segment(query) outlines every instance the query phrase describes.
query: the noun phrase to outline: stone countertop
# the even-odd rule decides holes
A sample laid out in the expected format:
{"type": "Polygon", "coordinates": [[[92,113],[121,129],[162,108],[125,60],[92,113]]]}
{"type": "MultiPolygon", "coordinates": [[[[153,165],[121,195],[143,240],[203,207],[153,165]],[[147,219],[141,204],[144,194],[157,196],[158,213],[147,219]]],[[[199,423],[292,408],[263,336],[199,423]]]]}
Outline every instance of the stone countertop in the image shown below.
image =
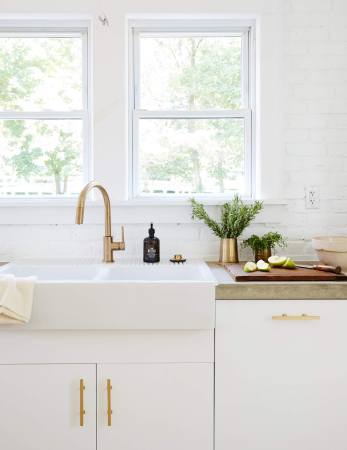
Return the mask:
{"type": "Polygon", "coordinates": [[[218,282],[216,289],[216,300],[277,300],[281,299],[304,300],[310,299],[314,300],[331,299],[336,299],[347,300],[347,282],[342,281],[324,282],[235,282],[229,274],[219,263],[207,263],[218,282]]]}

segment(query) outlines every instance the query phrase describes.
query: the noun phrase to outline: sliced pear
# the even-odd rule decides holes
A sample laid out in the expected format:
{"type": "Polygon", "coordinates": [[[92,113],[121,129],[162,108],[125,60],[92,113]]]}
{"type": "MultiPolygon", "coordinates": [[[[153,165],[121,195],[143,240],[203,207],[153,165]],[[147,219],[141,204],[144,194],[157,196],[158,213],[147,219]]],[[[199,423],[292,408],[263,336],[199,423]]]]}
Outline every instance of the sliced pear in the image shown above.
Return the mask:
{"type": "Polygon", "coordinates": [[[257,265],[253,262],[247,262],[244,266],[243,271],[244,269],[244,272],[248,273],[255,272],[257,269],[257,265]]]}
{"type": "Polygon", "coordinates": [[[296,269],[296,265],[294,261],[290,258],[287,258],[285,262],[282,267],[288,269],[296,269]]]}
{"type": "Polygon", "coordinates": [[[279,267],[284,265],[287,259],[287,257],[283,257],[275,255],[268,258],[268,262],[269,262],[271,266],[275,267],[279,267]]]}
{"type": "Polygon", "coordinates": [[[258,270],[265,272],[269,272],[271,270],[270,265],[270,264],[262,260],[259,260],[256,265],[258,270]]]}

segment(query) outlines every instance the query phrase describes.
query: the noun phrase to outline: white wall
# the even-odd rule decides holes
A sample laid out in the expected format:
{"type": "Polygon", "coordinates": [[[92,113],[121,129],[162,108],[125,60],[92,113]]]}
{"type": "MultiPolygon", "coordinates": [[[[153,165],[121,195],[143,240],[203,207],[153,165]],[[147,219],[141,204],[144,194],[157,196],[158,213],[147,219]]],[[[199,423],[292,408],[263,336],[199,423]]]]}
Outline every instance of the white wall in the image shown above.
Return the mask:
{"type": "Polygon", "coordinates": [[[283,181],[285,188],[285,196],[289,201],[288,227],[293,238],[304,238],[323,233],[346,234],[347,228],[347,32],[347,2],[343,0],[292,0],[285,4],[285,15],[284,19],[285,41],[284,54],[286,75],[283,86],[285,98],[284,122],[285,170],[283,181]],[[306,210],[303,197],[304,188],[311,185],[319,187],[321,200],[319,210],[306,210]]]}
{"type": "MultiPolygon", "coordinates": [[[[2,0],[0,14],[86,14],[93,18],[93,84],[95,177],[109,187],[115,206],[113,210],[114,222],[126,224],[128,255],[141,255],[142,240],[146,233],[150,219],[155,221],[164,256],[179,252],[192,256],[215,258],[218,253],[218,242],[203,225],[191,223],[189,206],[142,206],[119,204],[127,197],[126,92],[126,41],[125,18],[127,14],[203,14],[244,16],[257,19],[258,73],[258,141],[259,163],[258,192],[264,199],[279,198],[288,202],[288,206],[267,204],[264,211],[247,233],[277,229],[291,238],[288,253],[295,257],[309,257],[313,254],[309,241],[312,235],[324,233],[345,233],[347,224],[347,180],[345,173],[347,166],[347,55],[347,3],[342,0],[174,0],[125,0],[117,2],[113,0],[62,0],[49,2],[42,0],[2,0]],[[314,185],[320,188],[321,201],[319,210],[306,210],[304,198],[305,187],[314,185]],[[103,10],[106,14],[111,26],[103,28],[97,18],[103,10]],[[112,170],[105,171],[105,165],[112,170]]],[[[12,207],[0,204],[0,259],[36,256],[94,256],[101,253],[102,213],[100,207],[90,207],[86,217],[90,224],[79,227],[73,225],[74,213],[72,206],[26,206],[22,204],[12,207]]]]}

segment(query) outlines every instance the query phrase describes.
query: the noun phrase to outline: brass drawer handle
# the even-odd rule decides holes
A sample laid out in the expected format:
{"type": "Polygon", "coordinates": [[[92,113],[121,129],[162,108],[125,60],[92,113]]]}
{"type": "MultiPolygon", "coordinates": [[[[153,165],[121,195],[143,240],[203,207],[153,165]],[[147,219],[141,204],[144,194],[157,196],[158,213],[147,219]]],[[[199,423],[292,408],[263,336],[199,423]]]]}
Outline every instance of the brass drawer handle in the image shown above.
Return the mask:
{"type": "Polygon", "coordinates": [[[80,426],[83,427],[84,425],[84,418],[85,414],[84,403],[84,395],[85,387],[84,380],[82,379],[80,379],[80,419],[80,426]]]}
{"type": "Polygon", "coordinates": [[[320,320],[320,316],[316,315],[309,315],[305,314],[297,315],[291,315],[284,314],[280,315],[276,315],[272,316],[272,320],[292,321],[302,321],[307,320],[305,321],[314,320],[320,320]]]}
{"type": "Polygon", "coordinates": [[[112,425],[112,414],[113,414],[111,402],[111,393],[112,387],[111,380],[109,379],[107,379],[107,425],[110,426],[112,425]]]}

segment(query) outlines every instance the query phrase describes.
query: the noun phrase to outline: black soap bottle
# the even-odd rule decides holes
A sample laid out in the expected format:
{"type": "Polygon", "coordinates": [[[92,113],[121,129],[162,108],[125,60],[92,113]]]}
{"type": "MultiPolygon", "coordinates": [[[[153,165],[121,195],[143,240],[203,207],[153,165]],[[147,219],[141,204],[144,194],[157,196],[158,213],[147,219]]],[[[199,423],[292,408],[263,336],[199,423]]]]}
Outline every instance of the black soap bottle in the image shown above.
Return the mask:
{"type": "Polygon", "coordinates": [[[147,263],[156,263],[160,261],[160,239],[154,236],[155,232],[155,230],[153,227],[153,223],[151,223],[148,232],[149,232],[149,236],[144,239],[143,256],[143,261],[147,263]]]}

